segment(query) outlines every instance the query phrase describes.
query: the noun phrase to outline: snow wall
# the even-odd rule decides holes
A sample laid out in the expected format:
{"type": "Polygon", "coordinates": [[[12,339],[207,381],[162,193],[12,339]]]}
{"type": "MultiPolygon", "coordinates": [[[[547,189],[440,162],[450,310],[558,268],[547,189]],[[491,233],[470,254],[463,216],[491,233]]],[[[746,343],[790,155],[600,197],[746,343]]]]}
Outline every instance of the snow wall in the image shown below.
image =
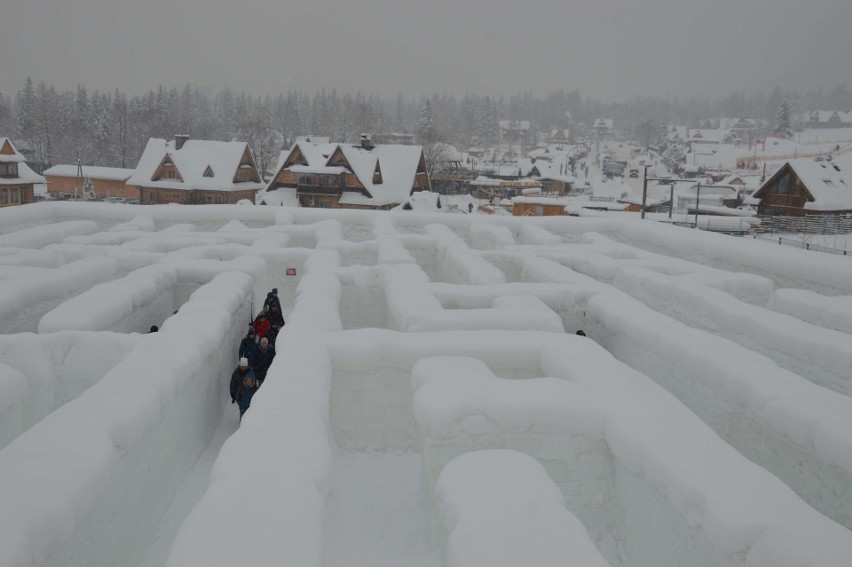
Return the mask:
{"type": "Polygon", "coordinates": [[[228,271],[198,290],[186,305],[155,334],[147,336],[99,382],[18,437],[0,453],[0,484],[18,487],[15,498],[0,508],[0,527],[5,535],[0,541],[0,555],[10,567],[54,565],[59,566],[121,565],[140,560],[156,531],[160,517],[171,501],[176,485],[206,445],[214,429],[244,326],[241,315],[248,310],[253,285],[249,276],[228,271]],[[52,448],[42,453],[31,453],[29,447],[52,448]]]}

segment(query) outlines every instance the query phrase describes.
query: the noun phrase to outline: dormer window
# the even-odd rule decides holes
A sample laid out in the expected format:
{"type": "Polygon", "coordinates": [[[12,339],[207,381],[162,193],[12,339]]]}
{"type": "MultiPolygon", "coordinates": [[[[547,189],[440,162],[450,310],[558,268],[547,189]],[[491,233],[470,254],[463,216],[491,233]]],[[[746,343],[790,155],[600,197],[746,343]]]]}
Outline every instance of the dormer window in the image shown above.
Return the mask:
{"type": "Polygon", "coordinates": [[[203,174],[204,177],[210,178],[214,177],[214,173],[211,167],[208,165],[203,174]]]}

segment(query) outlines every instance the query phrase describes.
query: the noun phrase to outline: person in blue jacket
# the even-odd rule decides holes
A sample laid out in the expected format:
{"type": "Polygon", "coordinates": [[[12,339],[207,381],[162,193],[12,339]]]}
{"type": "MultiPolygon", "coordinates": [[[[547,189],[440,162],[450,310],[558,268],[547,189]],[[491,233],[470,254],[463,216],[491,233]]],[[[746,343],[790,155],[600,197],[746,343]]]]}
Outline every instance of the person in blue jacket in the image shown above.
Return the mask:
{"type": "Polygon", "coordinates": [[[249,370],[238,387],[235,398],[240,411],[240,420],[245,413],[249,408],[254,394],[256,393],[258,387],[253,371],[249,370]]]}

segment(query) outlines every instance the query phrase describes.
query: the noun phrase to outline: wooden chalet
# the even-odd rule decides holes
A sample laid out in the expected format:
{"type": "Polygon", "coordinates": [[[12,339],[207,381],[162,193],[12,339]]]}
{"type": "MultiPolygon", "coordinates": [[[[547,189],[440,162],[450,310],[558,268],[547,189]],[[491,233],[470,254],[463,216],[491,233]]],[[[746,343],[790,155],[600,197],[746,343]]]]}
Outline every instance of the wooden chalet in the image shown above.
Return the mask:
{"type": "Polygon", "coordinates": [[[272,205],[294,203],[304,207],[367,209],[389,210],[406,201],[413,193],[431,189],[422,147],[401,145],[373,145],[365,134],[359,145],[322,142],[312,142],[308,139],[299,141],[287,152],[282,152],[275,174],[261,197],[261,202],[272,205]]]}
{"type": "Polygon", "coordinates": [[[24,156],[18,152],[8,138],[0,137],[0,207],[13,206],[35,202],[34,184],[44,184],[46,179],[32,171],[26,163],[24,156]]]}
{"type": "Polygon", "coordinates": [[[808,128],[820,129],[841,128],[845,128],[852,127],[852,112],[830,111],[824,111],[816,110],[804,114],[800,118],[803,127],[808,128]]]}
{"type": "Polygon", "coordinates": [[[808,158],[789,160],[753,194],[752,199],[759,202],[757,208],[759,216],[791,216],[852,214],[852,160],[839,158],[832,161],[822,161],[818,162],[808,158]]]}
{"type": "Polygon", "coordinates": [[[84,189],[83,183],[88,179],[95,199],[114,198],[120,198],[128,200],[139,199],[140,193],[139,188],[125,184],[134,173],[134,169],[87,166],[80,166],[69,164],[61,164],[50,167],[43,172],[48,184],[47,191],[50,196],[57,199],[62,199],[82,197],[84,189]]]}
{"type": "Polygon", "coordinates": [[[206,140],[192,140],[185,136],[178,136],[172,141],[154,138],[150,139],[133,175],[127,181],[127,185],[134,186],[139,190],[141,204],[234,204],[245,199],[255,204],[257,192],[265,187],[247,144],[243,142],[226,142],[206,140]]]}

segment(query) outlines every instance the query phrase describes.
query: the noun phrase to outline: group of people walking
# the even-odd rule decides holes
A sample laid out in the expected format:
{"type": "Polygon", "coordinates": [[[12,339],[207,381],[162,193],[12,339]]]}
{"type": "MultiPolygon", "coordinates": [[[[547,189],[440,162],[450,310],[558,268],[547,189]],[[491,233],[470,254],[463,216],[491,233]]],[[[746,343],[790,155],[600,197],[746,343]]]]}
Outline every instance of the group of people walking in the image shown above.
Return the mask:
{"type": "Polygon", "coordinates": [[[267,295],[262,308],[249,326],[246,335],[241,341],[239,349],[239,364],[232,374],[230,384],[230,392],[232,403],[237,403],[240,411],[240,419],[250,406],[252,397],[265,380],[267,372],[275,356],[275,343],[279,333],[285,324],[278,294],[277,288],[273,288],[267,295]]]}

